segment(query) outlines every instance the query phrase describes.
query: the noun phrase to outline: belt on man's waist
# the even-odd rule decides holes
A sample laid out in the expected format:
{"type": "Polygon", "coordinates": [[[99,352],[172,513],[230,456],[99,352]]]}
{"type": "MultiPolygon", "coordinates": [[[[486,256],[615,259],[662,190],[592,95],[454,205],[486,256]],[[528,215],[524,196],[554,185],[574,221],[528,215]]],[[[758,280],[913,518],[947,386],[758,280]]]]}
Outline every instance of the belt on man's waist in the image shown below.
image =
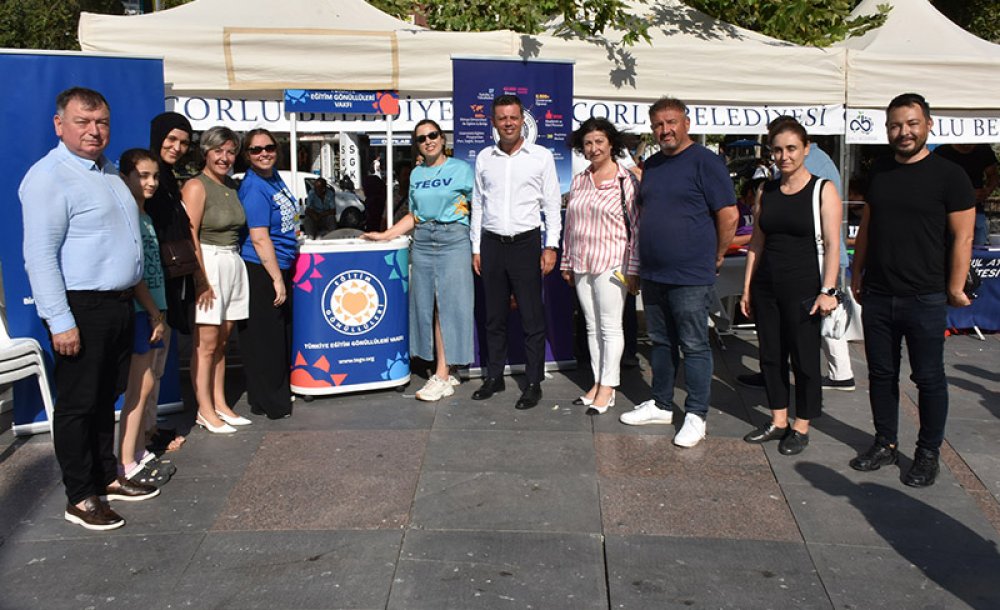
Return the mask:
{"type": "Polygon", "coordinates": [[[99,290],[67,290],[67,296],[76,296],[95,297],[110,300],[123,301],[132,300],[135,291],[131,288],[122,290],[101,291],[99,290]]]}
{"type": "Polygon", "coordinates": [[[500,242],[506,244],[515,243],[532,237],[539,234],[541,228],[537,228],[510,236],[501,235],[485,230],[483,232],[483,236],[500,242]]]}

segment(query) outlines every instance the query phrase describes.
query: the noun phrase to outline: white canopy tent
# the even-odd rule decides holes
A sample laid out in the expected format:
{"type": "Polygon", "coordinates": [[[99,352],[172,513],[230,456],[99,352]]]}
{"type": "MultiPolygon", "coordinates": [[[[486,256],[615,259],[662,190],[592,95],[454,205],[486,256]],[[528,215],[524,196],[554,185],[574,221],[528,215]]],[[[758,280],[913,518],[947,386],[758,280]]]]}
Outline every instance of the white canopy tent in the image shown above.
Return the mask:
{"type": "Polygon", "coordinates": [[[654,0],[649,4],[635,3],[632,10],[651,19],[652,45],[641,42],[630,48],[616,47],[621,31],[587,41],[543,35],[527,36],[508,31],[486,32],[439,32],[418,28],[380,12],[361,0],[282,0],[197,0],[181,7],[147,15],[122,17],[83,13],[78,30],[84,51],[163,55],[165,59],[165,79],[172,91],[274,90],[288,88],[349,89],[394,89],[420,97],[448,95],[452,89],[450,56],[456,54],[575,60],[575,95],[583,98],[650,101],[668,93],[691,101],[748,104],[842,104],[844,95],[843,50],[801,47],[713,20],[676,0],[654,0]]]}
{"type": "Polygon", "coordinates": [[[883,108],[894,96],[907,91],[917,91],[926,97],[934,107],[953,109],[1000,109],[1000,46],[981,39],[964,30],[935,9],[928,0],[863,0],[851,15],[871,14],[879,4],[887,3],[894,5],[884,25],[860,37],[847,39],[837,46],[847,50],[847,106],[861,108],[883,108]]]}

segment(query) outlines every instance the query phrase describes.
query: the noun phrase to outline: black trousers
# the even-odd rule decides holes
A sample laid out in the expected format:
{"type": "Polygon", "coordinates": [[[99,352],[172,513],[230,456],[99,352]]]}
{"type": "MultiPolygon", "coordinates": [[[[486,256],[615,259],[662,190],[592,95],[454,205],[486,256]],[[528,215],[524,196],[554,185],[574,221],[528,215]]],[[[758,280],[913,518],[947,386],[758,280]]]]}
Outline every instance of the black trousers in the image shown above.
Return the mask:
{"type": "Polygon", "coordinates": [[[795,378],[795,417],[805,419],[813,419],[821,415],[822,401],[822,379],[820,369],[821,319],[818,315],[810,316],[808,312],[819,291],[819,285],[809,282],[774,283],[762,281],[751,283],[752,307],[758,335],[760,363],[770,410],[790,408],[789,359],[795,378]]]}
{"type": "Polygon", "coordinates": [[[510,309],[510,297],[513,292],[521,316],[525,347],[525,376],[529,384],[540,383],[544,377],[545,345],[545,318],[542,300],[542,278],[540,266],[541,248],[541,233],[538,228],[515,237],[513,241],[502,241],[494,234],[483,231],[480,250],[481,274],[485,300],[486,319],[487,369],[488,378],[502,377],[507,358],[507,326],[510,309]]]}
{"type": "Polygon", "coordinates": [[[55,453],[61,469],[69,503],[75,504],[92,495],[103,495],[105,487],[117,477],[117,463],[114,453],[115,427],[115,402],[126,386],[133,338],[134,315],[131,294],[83,291],[69,291],[66,296],[80,333],[81,348],[77,355],[68,357],[55,354],[55,373],[57,394],[52,422],[55,453]]]}
{"type": "Polygon", "coordinates": [[[275,294],[273,283],[266,269],[260,264],[246,262],[249,281],[249,319],[239,322],[239,338],[247,387],[248,401],[252,407],[263,411],[269,418],[276,419],[286,416],[291,412],[290,371],[292,304],[291,269],[281,271],[287,296],[285,301],[279,308],[273,305],[275,294]]]}

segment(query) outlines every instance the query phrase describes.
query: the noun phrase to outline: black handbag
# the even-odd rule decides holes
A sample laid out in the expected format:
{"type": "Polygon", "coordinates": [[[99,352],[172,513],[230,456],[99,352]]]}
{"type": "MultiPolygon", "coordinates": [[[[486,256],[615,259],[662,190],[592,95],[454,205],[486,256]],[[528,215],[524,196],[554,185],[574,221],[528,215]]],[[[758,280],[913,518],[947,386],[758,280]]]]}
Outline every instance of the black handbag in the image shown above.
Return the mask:
{"type": "Polygon", "coordinates": [[[971,266],[966,277],[963,291],[970,300],[975,300],[978,296],[978,291],[982,283],[981,279],[977,272],[971,266]]]}
{"type": "Polygon", "coordinates": [[[161,262],[165,272],[169,278],[177,278],[192,274],[199,270],[200,266],[192,242],[188,239],[181,239],[170,241],[164,241],[160,243],[161,262]]]}

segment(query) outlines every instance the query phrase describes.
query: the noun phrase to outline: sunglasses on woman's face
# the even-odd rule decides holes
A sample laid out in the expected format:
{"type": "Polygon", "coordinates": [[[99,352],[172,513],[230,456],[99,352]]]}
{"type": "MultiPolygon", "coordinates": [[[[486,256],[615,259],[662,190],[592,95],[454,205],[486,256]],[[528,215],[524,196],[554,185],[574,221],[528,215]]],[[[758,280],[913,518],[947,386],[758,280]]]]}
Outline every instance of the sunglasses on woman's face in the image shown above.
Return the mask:
{"type": "Polygon", "coordinates": [[[272,153],[276,151],[277,147],[275,144],[270,144],[263,146],[252,146],[247,149],[250,154],[256,155],[265,152],[272,153]]]}
{"type": "Polygon", "coordinates": [[[419,144],[423,144],[427,139],[433,140],[437,140],[441,135],[440,131],[433,131],[426,134],[416,136],[416,142],[419,144]]]}

